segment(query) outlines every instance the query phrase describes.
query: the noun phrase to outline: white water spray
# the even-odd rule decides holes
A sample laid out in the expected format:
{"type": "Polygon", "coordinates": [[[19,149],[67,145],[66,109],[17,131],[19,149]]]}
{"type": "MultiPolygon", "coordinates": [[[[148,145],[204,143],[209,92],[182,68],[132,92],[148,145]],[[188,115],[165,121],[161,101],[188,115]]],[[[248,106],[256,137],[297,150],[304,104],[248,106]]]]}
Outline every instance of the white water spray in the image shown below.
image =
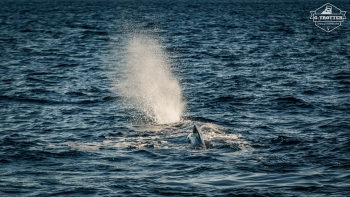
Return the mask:
{"type": "Polygon", "coordinates": [[[182,99],[182,95],[180,86],[178,80],[172,75],[170,67],[170,60],[168,59],[159,42],[148,36],[137,34],[130,39],[127,45],[126,62],[123,73],[125,77],[119,87],[119,90],[126,99],[131,102],[137,109],[145,114],[149,119],[158,124],[163,124],[172,123],[180,121],[184,108],[184,103],[182,99]]]}

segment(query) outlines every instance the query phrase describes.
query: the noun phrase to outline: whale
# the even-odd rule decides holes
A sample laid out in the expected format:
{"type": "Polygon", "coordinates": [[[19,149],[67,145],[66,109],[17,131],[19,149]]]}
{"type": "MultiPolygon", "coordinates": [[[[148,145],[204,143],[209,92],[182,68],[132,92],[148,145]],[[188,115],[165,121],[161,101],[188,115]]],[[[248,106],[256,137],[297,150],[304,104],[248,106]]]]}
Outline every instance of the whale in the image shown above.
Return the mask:
{"type": "Polygon", "coordinates": [[[187,137],[189,141],[193,147],[201,147],[205,149],[206,149],[206,145],[205,142],[206,138],[200,130],[199,127],[196,126],[198,125],[194,125],[193,128],[192,133],[190,133],[187,137]]]}

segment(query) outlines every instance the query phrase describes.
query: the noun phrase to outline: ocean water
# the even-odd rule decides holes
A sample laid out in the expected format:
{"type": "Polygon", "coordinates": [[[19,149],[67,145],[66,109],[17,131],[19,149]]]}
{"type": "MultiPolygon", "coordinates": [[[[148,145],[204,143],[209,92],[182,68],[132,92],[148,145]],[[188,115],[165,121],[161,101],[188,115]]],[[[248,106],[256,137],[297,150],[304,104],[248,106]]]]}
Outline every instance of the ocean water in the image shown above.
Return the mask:
{"type": "MultiPolygon", "coordinates": [[[[328,1],[264,1],[260,0],[184,1],[177,0],[167,1],[77,0],[71,1],[17,0],[1,0],[0,5],[0,196],[267,196],[346,196],[350,194],[350,24],[348,18],[337,30],[327,33],[315,26],[310,18],[310,13],[328,1]],[[193,148],[186,138],[196,123],[210,142],[208,149],[193,148]]],[[[346,1],[332,1],[331,3],[344,11],[350,11],[350,3],[346,1]]]]}

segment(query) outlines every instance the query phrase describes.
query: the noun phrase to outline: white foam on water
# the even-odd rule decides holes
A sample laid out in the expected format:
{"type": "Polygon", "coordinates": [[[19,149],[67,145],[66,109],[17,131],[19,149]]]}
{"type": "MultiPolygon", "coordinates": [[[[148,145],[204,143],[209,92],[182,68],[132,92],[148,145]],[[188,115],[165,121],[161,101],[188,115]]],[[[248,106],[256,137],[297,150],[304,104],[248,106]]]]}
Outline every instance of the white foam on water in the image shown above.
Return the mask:
{"type": "Polygon", "coordinates": [[[125,65],[121,66],[121,71],[123,75],[117,86],[118,93],[124,97],[126,101],[145,115],[148,119],[157,124],[165,124],[179,122],[185,106],[180,85],[178,81],[171,71],[170,67],[171,63],[161,44],[155,39],[150,36],[135,33],[127,43],[125,58],[125,65]]]}
{"type": "Polygon", "coordinates": [[[240,150],[244,152],[250,152],[254,150],[250,145],[251,144],[247,141],[243,139],[245,138],[240,134],[235,134],[229,133],[227,128],[211,123],[198,123],[196,124],[200,127],[200,131],[205,135],[206,140],[210,142],[210,146],[211,148],[215,148],[225,146],[227,146],[237,150],[240,150]]]}
{"type": "MultiPolygon", "coordinates": [[[[146,125],[145,130],[135,130],[135,128],[129,128],[134,131],[132,134],[124,136],[109,136],[107,135],[103,141],[89,142],[65,142],[50,144],[39,144],[28,149],[30,150],[39,151],[60,152],[64,152],[68,150],[74,150],[86,152],[119,149],[172,149],[192,151],[204,151],[203,149],[193,149],[187,138],[188,134],[192,133],[193,126],[194,122],[187,120],[174,124],[160,125],[146,125]]],[[[254,151],[249,142],[245,140],[241,134],[236,134],[232,133],[226,128],[217,124],[196,122],[195,124],[199,127],[209,145],[205,151],[210,151],[212,149],[230,149],[234,150],[230,154],[234,152],[238,154],[246,152],[250,152],[254,151]]]]}

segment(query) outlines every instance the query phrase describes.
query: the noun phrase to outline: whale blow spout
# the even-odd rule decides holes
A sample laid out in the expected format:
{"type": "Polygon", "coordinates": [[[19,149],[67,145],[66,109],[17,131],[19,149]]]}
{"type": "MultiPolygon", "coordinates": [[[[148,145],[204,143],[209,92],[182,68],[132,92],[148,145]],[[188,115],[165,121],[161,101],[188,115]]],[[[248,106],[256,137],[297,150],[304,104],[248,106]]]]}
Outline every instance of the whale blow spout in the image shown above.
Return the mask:
{"type": "Polygon", "coordinates": [[[185,106],[182,95],[180,84],[177,78],[172,74],[171,61],[160,42],[153,38],[152,37],[140,34],[135,34],[130,40],[127,45],[125,59],[126,57],[126,63],[122,70],[123,76],[123,81],[120,82],[118,86],[118,92],[124,97],[127,102],[131,102],[134,108],[141,112],[148,119],[152,122],[158,124],[166,124],[179,122],[185,106]]]}

